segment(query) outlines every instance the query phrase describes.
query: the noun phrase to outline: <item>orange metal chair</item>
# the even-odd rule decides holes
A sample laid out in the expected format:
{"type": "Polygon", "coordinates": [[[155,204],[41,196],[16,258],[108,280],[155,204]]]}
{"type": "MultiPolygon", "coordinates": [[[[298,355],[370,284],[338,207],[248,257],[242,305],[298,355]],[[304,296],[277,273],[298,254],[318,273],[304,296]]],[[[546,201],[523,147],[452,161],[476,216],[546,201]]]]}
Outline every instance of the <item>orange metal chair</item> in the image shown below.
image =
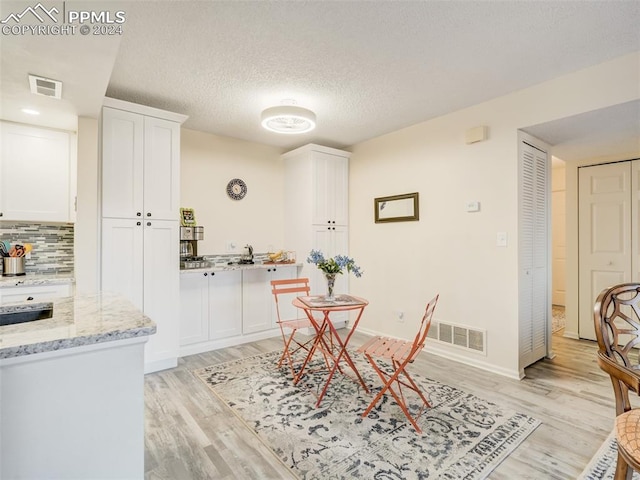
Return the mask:
{"type": "Polygon", "coordinates": [[[359,348],[358,352],[363,353],[382,381],[383,387],[370,404],[362,415],[363,418],[367,416],[388,390],[396,401],[417,432],[422,433],[417,421],[425,408],[431,408],[429,403],[406,369],[407,365],[414,361],[419,352],[423,349],[439,295],[436,295],[426,306],[425,313],[421,321],[419,330],[412,342],[408,341],[377,336],[371,339],[359,348]],[[402,386],[416,392],[422,401],[423,405],[415,418],[409,413],[402,386]],[[385,371],[389,361],[393,368],[393,373],[388,375],[385,371]],[[374,358],[378,358],[382,361],[379,365],[374,358]]]}
{"type": "Polygon", "coordinates": [[[633,408],[629,393],[633,392],[640,395],[640,365],[638,361],[637,347],[640,342],[640,283],[624,283],[604,289],[597,298],[594,307],[594,323],[599,348],[597,360],[601,369],[610,375],[616,403],[616,411],[615,428],[618,447],[618,457],[614,479],[631,479],[634,471],[640,472],[640,408],[633,408]]]}
{"type": "Polygon", "coordinates": [[[286,360],[290,368],[294,379],[296,375],[294,365],[293,355],[298,351],[302,349],[308,353],[314,339],[313,337],[304,342],[298,341],[295,337],[297,330],[304,328],[310,328],[313,332],[313,326],[308,317],[289,319],[282,319],[279,300],[281,296],[285,296],[289,304],[297,296],[310,296],[309,278],[297,278],[295,279],[272,280],[271,284],[275,302],[278,321],[277,322],[281,330],[284,345],[283,352],[278,362],[279,369],[286,360]],[[289,331],[288,335],[285,330],[289,331]]]}

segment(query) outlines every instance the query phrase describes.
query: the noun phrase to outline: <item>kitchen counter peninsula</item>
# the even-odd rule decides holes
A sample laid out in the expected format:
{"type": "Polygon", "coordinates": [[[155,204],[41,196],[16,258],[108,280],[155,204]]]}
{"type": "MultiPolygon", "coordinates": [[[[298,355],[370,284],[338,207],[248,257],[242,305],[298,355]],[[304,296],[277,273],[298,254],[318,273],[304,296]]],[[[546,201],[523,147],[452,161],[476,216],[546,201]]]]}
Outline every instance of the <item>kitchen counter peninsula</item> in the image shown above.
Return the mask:
{"type": "MultiPolygon", "coordinates": [[[[60,350],[82,346],[131,338],[146,337],[155,333],[156,329],[155,323],[122,297],[112,294],[85,294],[53,300],[53,318],[4,326],[0,326],[0,362],[4,359],[60,350]]],[[[0,305],[0,310],[18,309],[21,303],[0,305]]]]}
{"type": "MultiPolygon", "coordinates": [[[[0,327],[0,478],[40,479],[45,478],[144,478],[144,349],[148,336],[156,332],[156,324],[122,297],[111,294],[77,295],[53,301],[53,318],[0,327]]],[[[18,309],[26,303],[0,305],[5,310],[18,309]]]]}

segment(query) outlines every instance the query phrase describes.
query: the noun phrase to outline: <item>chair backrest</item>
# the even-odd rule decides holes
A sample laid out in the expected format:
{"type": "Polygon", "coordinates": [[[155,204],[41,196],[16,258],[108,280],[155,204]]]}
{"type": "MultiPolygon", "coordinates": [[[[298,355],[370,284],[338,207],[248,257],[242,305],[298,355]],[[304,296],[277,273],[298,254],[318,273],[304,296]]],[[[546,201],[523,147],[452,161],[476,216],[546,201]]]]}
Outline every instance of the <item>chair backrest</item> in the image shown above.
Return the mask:
{"type": "Polygon", "coordinates": [[[309,278],[296,278],[295,279],[271,280],[272,292],[276,306],[276,311],[279,322],[286,320],[281,318],[279,303],[279,296],[284,295],[289,297],[298,296],[310,296],[309,278]]]}
{"type": "MultiPolygon", "coordinates": [[[[604,289],[597,298],[594,307],[594,324],[600,354],[610,360],[631,370],[640,371],[640,366],[638,362],[638,348],[632,358],[631,354],[633,347],[640,347],[640,283],[626,283],[617,285],[604,289]]],[[[616,398],[616,407],[618,415],[630,408],[627,385],[609,371],[602,368],[610,374],[616,398]]],[[[604,364],[600,363],[601,369],[604,364]]]]}
{"type": "Polygon", "coordinates": [[[426,338],[431,325],[434,311],[440,295],[438,294],[427,303],[423,317],[420,324],[420,327],[414,339],[410,352],[406,358],[409,361],[413,361],[417,355],[423,348],[426,341],[426,338]]]}

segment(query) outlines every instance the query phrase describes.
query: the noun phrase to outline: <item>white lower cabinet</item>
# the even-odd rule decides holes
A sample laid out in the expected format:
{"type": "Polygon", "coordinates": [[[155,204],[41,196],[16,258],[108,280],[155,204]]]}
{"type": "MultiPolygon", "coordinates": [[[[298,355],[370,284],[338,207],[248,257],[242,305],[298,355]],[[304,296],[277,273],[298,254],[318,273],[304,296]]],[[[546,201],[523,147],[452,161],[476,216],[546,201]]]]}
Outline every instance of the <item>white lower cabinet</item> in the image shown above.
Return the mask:
{"type": "Polygon", "coordinates": [[[4,287],[0,288],[0,303],[8,303],[28,301],[40,302],[62,297],[71,296],[73,288],[71,284],[62,284],[17,286],[4,287]]]}
{"type": "MultiPolygon", "coordinates": [[[[180,279],[180,299],[181,303],[180,324],[180,356],[188,355],[274,336],[279,333],[276,322],[277,318],[270,283],[274,279],[297,278],[297,266],[274,266],[265,268],[261,267],[230,271],[182,272],[180,279]]],[[[292,317],[296,315],[295,308],[291,305],[281,306],[281,313],[292,317]]]]}
{"type": "MultiPolygon", "coordinates": [[[[273,267],[259,269],[247,270],[243,271],[243,290],[242,305],[243,309],[242,322],[242,333],[245,334],[258,332],[277,327],[277,317],[270,281],[296,277],[296,267],[273,266],[273,267]]],[[[281,306],[281,308],[286,308],[286,306],[281,306]]]]}
{"type": "Polygon", "coordinates": [[[181,316],[180,344],[182,346],[217,340],[240,334],[242,322],[242,271],[236,271],[202,272],[182,273],[180,282],[181,316]]]}

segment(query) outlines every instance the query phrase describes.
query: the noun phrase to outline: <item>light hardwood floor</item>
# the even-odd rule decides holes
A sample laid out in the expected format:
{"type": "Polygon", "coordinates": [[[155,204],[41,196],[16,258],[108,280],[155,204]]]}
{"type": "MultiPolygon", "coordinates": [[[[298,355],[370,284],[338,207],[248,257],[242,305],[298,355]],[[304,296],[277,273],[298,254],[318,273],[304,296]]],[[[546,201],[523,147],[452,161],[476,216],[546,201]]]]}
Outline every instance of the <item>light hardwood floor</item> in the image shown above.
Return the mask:
{"type": "MultiPolygon", "coordinates": [[[[429,354],[427,347],[412,367],[412,371],[441,382],[451,384],[485,399],[507,406],[541,420],[542,424],[491,474],[490,479],[575,479],[613,428],[614,408],[613,393],[609,378],[602,373],[596,363],[596,343],[566,339],[556,333],[552,339],[556,358],[537,362],[526,370],[526,378],[521,381],[509,379],[429,354]]],[[[191,374],[191,370],[281,348],[280,337],[182,358],[177,368],[148,375],[145,381],[146,427],[145,471],[147,479],[162,480],[218,479],[289,479],[294,477],[248,429],[209,390],[202,382],[191,374]]],[[[352,347],[358,346],[368,337],[357,332],[352,338],[352,347]]]]}

